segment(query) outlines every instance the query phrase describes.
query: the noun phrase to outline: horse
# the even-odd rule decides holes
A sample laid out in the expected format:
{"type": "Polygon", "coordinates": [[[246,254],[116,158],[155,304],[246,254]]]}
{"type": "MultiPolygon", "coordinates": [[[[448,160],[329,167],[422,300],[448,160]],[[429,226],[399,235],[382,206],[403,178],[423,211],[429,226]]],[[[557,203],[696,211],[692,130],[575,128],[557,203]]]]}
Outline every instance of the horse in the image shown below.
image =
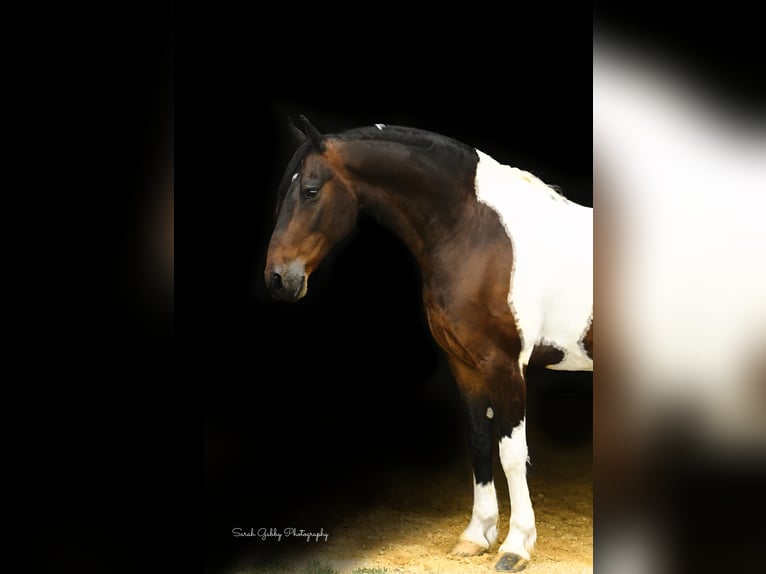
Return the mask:
{"type": "Polygon", "coordinates": [[[306,295],[309,278],[330,249],[352,230],[360,212],[366,212],[403,241],[421,268],[424,310],[432,336],[444,352],[468,413],[473,473],[473,506],[470,521],[450,551],[455,556],[472,556],[484,553],[497,541],[499,513],[492,466],[493,429],[497,438],[500,461],[508,483],[511,507],[508,535],[498,549],[497,571],[518,572],[527,566],[538,535],[526,477],[528,454],[526,438],[526,369],[532,364],[560,370],[593,370],[593,304],[592,209],[575,203],[527,171],[505,165],[477,149],[449,137],[415,128],[377,124],[324,135],[302,115],[303,130],[289,123],[297,147],[286,168],[278,190],[274,229],[267,249],[264,279],[273,298],[293,303],[306,295]]]}

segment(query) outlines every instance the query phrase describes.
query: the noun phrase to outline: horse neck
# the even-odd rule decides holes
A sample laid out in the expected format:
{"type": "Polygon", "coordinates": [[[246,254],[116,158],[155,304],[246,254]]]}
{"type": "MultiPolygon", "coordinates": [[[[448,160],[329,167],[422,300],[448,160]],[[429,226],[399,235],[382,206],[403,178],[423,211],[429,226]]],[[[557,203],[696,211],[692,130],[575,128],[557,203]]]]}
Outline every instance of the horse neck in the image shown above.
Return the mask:
{"type": "Polygon", "coordinates": [[[473,174],[470,168],[471,159],[466,151],[455,147],[450,149],[422,148],[388,141],[359,140],[348,142],[337,142],[335,146],[343,162],[345,172],[357,194],[361,208],[401,239],[425,268],[433,248],[453,236],[463,217],[467,188],[473,185],[473,174]]]}

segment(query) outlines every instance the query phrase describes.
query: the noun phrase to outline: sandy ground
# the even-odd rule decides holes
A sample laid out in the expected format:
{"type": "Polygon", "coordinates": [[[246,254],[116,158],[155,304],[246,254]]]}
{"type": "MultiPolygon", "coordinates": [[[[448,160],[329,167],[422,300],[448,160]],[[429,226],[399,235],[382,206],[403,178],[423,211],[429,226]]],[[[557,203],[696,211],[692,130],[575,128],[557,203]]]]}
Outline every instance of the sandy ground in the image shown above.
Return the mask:
{"type": "MultiPolygon", "coordinates": [[[[430,477],[418,477],[417,481],[407,480],[393,481],[390,489],[365,517],[359,516],[330,538],[316,556],[330,563],[341,572],[350,572],[355,568],[387,568],[390,572],[425,573],[485,573],[493,570],[497,557],[497,547],[507,533],[510,509],[506,489],[498,485],[501,517],[500,538],[491,551],[479,557],[459,558],[449,556],[448,551],[466,526],[472,501],[470,485],[458,472],[430,477]]],[[[532,560],[525,570],[531,573],[592,573],[592,492],[590,471],[576,453],[558,453],[557,462],[529,478],[537,517],[538,541],[532,560]]]]}
{"type": "MultiPolygon", "coordinates": [[[[469,521],[472,502],[471,473],[468,452],[461,463],[431,472],[421,470],[416,473],[400,470],[387,481],[387,486],[366,510],[341,517],[325,541],[311,541],[305,555],[284,556],[281,563],[301,572],[309,561],[318,560],[345,574],[360,568],[385,568],[390,573],[468,574],[494,572],[494,565],[498,558],[497,549],[507,533],[510,510],[506,484],[498,463],[495,472],[500,510],[500,537],[489,552],[477,557],[463,558],[452,557],[447,553],[469,521]]],[[[538,539],[532,558],[525,571],[531,574],[577,574],[593,572],[592,453],[591,436],[580,437],[574,444],[551,439],[528,418],[528,440],[532,462],[527,473],[537,521],[538,539]]],[[[236,574],[249,574],[259,571],[250,565],[235,570],[236,574]]]]}

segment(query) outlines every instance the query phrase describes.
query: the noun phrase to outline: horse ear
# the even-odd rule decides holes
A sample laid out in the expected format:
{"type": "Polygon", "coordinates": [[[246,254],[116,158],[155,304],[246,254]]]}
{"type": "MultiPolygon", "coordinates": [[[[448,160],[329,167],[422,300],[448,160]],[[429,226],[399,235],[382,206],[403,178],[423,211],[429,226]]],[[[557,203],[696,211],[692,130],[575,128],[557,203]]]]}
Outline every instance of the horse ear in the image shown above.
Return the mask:
{"type": "Polygon", "coordinates": [[[296,148],[303,144],[307,140],[307,136],[297,127],[296,127],[291,118],[288,117],[288,130],[290,134],[291,139],[296,148]]]}
{"type": "Polygon", "coordinates": [[[321,134],[309,121],[304,115],[299,115],[303,123],[306,135],[311,139],[314,148],[320,151],[324,151],[323,138],[321,134]]]}

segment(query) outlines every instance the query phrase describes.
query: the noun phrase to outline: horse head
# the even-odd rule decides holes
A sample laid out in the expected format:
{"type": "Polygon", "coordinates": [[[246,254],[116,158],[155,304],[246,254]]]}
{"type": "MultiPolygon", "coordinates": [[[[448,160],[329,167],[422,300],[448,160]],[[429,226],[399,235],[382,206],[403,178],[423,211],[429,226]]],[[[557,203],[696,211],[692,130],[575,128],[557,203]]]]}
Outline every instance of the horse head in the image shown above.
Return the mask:
{"type": "Polygon", "coordinates": [[[277,203],[276,223],[268,248],[265,272],[265,281],[273,297],[285,301],[296,301],[306,295],[308,278],[331,248],[351,231],[355,223],[358,210],[358,199],[333,145],[302,115],[304,131],[290,124],[291,133],[298,146],[290,161],[281,181],[277,203]]]}

